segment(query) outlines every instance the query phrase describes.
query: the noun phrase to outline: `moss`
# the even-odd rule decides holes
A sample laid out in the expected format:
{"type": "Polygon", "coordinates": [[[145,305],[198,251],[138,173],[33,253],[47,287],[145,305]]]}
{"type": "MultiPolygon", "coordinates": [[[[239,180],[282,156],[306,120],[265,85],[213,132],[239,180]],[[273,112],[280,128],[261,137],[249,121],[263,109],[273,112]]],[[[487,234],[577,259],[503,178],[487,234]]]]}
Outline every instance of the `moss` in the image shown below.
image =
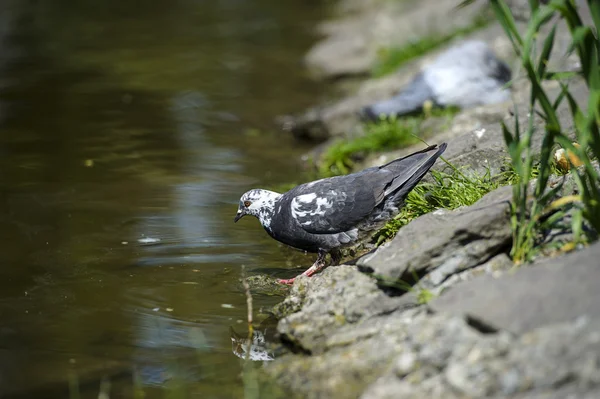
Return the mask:
{"type": "MultiPolygon", "coordinates": [[[[278,280],[272,277],[264,275],[253,275],[246,277],[246,281],[247,281],[253,293],[258,294],[270,296],[284,296],[289,292],[289,287],[286,286],[279,283],[278,280]]],[[[242,282],[242,278],[239,281],[239,287],[243,292],[242,282]]]]}
{"type": "Polygon", "coordinates": [[[349,140],[341,140],[336,142],[328,148],[321,157],[320,161],[319,174],[324,177],[350,173],[355,161],[359,159],[363,159],[366,155],[386,149],[400,148],[418,142],[417,135],[419,131],[419,118],[410,118],[398,119],[394,118],[374,123],[368,123],[365,125],[366,131],[365,135],[349,140]]]}
{"type": "Polygon", "coordinates": [[[334,318],[337,325],[341,326],[346,324],[346,319],[344,315],[342,314],[335,314],[334,318]]]}
{"type": "Polygon", "coordinates": [[[379,77],[395,72],[399,67],[407,62],[423,55],[445,44],[458,37],[469,34],[485,26],[491,21],[487,16],[481,16],[474,19],[471,24],[446,35],[437,35],[423,36],[401,47],[393,47],[379,50],[379,59],[372,71],[372,76],[379,77]]]}
{"type": "Polygon", "coordinates": [[[301,308],[303,304],[289,300],[285,300],[273,306],[271,312],[277,319],[281,319],[289,315],[298,312],[301,308]]]}
{"type": "Polygon", "coordinates": [[[430,302],[431,300],[435,298],[435,294],[431,291],[430,290],[419,287],[418,286],[417,293],[417,303],[422,304],[426,304],[430,302]]]}

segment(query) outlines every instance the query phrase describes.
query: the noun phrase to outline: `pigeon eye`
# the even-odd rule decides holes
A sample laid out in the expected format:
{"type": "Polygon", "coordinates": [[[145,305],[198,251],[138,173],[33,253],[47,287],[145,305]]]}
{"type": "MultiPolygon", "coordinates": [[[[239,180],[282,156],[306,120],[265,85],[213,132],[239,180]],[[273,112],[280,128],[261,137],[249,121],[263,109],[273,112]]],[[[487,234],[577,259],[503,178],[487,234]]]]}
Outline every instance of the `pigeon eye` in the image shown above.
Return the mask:
{"type": "Polygon", "coordinates": [[[244,206],[246,207],[250,207],[251,203],[250,201],[244,201],[244,206]]]}

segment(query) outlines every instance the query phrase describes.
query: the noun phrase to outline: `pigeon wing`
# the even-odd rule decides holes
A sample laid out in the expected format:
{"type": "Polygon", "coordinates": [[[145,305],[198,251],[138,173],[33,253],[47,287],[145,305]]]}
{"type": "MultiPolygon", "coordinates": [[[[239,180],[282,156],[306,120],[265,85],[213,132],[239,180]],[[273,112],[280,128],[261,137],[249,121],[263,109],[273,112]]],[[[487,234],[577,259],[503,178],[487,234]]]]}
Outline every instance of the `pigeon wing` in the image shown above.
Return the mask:
{"type": "Polygon", "coordinates": [[[325,179],[296,187],[285,195],[290,197],[290,205],[291,215],[306,232],[314,234],[333,234],[347,231],[353,229],[361,221],[366,218],[383,199],[385,186],[393,180],[393,174],[378,168],[372,168],[356,174],[325,179]]]}

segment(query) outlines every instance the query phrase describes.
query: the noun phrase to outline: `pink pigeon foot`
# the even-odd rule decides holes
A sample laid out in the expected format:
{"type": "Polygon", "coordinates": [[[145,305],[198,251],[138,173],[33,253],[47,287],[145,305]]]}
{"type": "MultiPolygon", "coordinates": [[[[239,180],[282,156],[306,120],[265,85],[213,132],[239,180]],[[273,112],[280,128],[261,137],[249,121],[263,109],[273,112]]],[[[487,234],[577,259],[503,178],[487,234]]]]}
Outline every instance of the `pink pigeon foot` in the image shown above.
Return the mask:
{"type": "Polygon", "coordinates": [[[286,285],[293,285],[295,278],[290,278],[292,279],[280,279],[279,278],[278,283],[286,285]]]}
{"type": "Polygon", "coordinates": [[[325,261],[325,253],[320,253],[317,259],[313,265],[299,276],[289,279],[280,279],[277,281],[281,284],[292,285],[297,277],[301,276],[305,276],[310,277],[322,270],[326,266],[325,261]]]}

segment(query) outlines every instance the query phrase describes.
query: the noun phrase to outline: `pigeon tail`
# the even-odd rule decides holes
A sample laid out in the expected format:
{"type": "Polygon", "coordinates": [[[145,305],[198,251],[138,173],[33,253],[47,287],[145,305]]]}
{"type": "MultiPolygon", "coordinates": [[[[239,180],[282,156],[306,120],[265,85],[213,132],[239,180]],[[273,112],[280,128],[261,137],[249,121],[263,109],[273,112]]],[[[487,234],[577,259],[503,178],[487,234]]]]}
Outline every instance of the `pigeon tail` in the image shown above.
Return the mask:
{"type": "Polygon", "coordinates": [[[395,204],[401,202],[426,174],[436,161],[447,148],[447,143],[442,143],[439,147],[435,145],[429,147],[423,150],[393,161],[383,166],[382,169],[390,170],[399,175],[391,182],[389,187],[385,190],[384,195],[387,199],[391,194],[391,202],[395,204]]]}

